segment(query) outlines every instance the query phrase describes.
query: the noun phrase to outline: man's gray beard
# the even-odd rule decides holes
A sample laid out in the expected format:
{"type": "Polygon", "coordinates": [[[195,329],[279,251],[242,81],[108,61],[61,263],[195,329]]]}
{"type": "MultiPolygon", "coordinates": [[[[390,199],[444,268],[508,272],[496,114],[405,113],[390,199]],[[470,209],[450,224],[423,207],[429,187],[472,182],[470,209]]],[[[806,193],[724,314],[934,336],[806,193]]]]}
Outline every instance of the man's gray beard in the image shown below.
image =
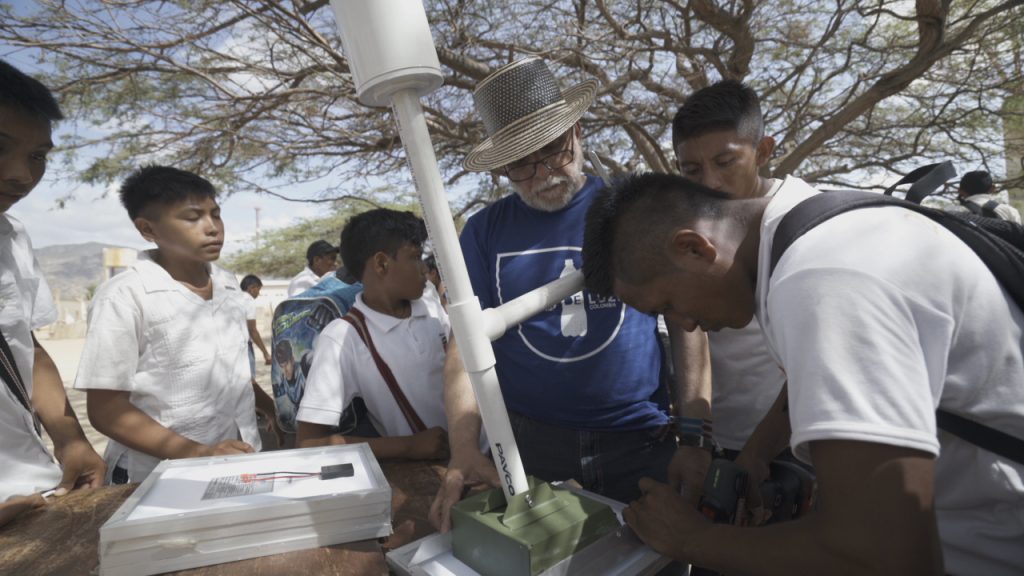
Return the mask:
{"type": "Polygon", "coordinates": [[[541,189],[532,191],[529,197],[517,191],[523,202],[532,208],[542,211],[549,212],[554,212],[560,210],[565,207],[582,187],[586,180],[582,178],[580,183],[576,184],[572,179],[566,176],[550,176],[541,189]],[[541,193],[560,184],[565,184],[564,192],[556,197],[542,197],[541,193]]]}

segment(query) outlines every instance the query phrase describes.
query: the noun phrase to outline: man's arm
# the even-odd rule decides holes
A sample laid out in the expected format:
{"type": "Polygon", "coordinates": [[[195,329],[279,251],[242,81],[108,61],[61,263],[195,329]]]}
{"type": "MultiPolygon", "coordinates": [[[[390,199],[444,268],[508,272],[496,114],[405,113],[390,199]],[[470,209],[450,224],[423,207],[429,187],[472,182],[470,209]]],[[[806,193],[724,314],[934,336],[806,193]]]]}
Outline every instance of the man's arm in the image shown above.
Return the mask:
{"type": "Polygon", "coordinates": [[[254,380],[251,384],[254,392],[255,406],[257,412],[262,412],[269,424],[270,430],[275,436],[278,447],[283,447],[285,440],[284,434],[278,425],[276,409],[276,404],[273,398],[262,389],[254,380]]]}
{"type": "Polygon", "coordinates": [[[5,501],[0,502],[0,528],[12,521],[18,516],[30,510],[42,507],[46,505],[45,500],[39,493],[22,496],[14,496],[5,501]]]}
{"type": "Polygon", "coordinates": [[[344,435],[332,432],[332,427],[303,421],[298,421],[297,446],[302,448],[320,446],[368,443],[377,459],[441,459],[448,456],[447,439],[444,429],[439,427],[433,427],[409,436],[387,436],[368,438],[344,435]]]}
{"type": "Polygon", "coordinates": [[[226,440],[214,445],[206,445],[189,439],[164,426],[139,409],[130,402],[130,392],[119,390],[91,389],[87,391],[87,408],[90,421],[97,430],[114,440],[132,449],[162,459],[171,459],[253,452],[252,446],[239,440],[226,440]]]}
{"type": "Polygon", "coordinates": [[[912,449],[863,442],[830,440],[810,442],[811,454],[819,482],[820,510],[802,519],[763,527],[742,527],[711,524],[666,485],[646,480],[641,484],[645,495],[628,507],[623,516],[643,540],[658,551],[686,562],[729,574],[833,574],[930,575],[943,573],[942,556],[934,509],[934,456],[912,449]]]}
{"type": "MultiPolygon", "coordinates": [[[[700,330],[689,332],[673,324],[666,319],[672,359],[675,369],[673,397],[676,414],[682,418],[711,419],[711,370],[707,334],[700,330]]],[[[711,460],[711,452],[702,448],[680,445],[670,464],[668,476],[669,483],[674,489],[683,491],[695,506],[698,502],[701,488],[711,460]]]]}
{"type": "Polygon", "coordinates": [[[445,476],[431,506],[430,521],[442,533],[450,530],[450,508],[462,498],[467,486],[474,484],[485,483],[495,487],[499,486],[497,471],[492,461],[479,450],[479,442],[482,420],[469,377],[464,367],[456,340],[453,333],[449,341],[444,370],[444,392],[451,457],[445,476]]]}
{"type": "Polygon", "coordinates": [[[35,338],[33,333],[34,359],[32,377],[33,381],[32,404],[43,426],[54,443],[54,452],[63,469],[63,475],[59,489],[70,490],[80,487],[96,488],[102,486],[105,479],[106,464],[89,443],[66,396],[62,379],[51,357],[35,338]]]}
{"type": "Polygon", "coordinates": [[[256,325],[256,320],[247,320],[247,326],[249,338],[257,347],[261,352],[263,356],[265,364],[271,364],[271,358],[263,340],[256,325]]]}
{"type": "Polygon", "coordinates": [[[788,410],[788,384],[784,384],[773,404],[757,426],[736,459],[736,463],[748,471],[747,504],[755,525],[768,520],[764,512],[759,487],[770,476],[770,462],[778,456],[789,444],[791,432],[788,410]]]}

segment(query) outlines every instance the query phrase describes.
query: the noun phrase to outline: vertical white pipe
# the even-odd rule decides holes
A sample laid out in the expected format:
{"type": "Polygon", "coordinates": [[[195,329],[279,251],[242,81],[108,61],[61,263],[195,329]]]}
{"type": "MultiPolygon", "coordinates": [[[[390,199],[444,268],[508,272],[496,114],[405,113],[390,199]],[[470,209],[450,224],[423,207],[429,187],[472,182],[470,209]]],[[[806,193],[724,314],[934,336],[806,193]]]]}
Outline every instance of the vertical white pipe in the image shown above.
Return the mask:
{"type": "Polygon", "coordinates": [[[470,378],[507,500],[513,495],[526,492],[528,485],[494,368],[495,362],[490,340],[484,330],[484,323],[479,301],[473,293],[422,109],[415,90],[405,88],[390,95],[399,130],[408,158],[449,299],[448,311],[463,361],[470,378]]]}

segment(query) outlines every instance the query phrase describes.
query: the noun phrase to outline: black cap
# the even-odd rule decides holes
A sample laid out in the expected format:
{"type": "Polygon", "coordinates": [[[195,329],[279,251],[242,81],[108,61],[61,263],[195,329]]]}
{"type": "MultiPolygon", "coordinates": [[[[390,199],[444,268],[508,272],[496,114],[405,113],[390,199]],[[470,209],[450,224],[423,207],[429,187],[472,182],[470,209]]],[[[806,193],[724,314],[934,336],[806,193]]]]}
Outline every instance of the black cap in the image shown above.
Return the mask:
{"type": "Polygon", "coordinates": [[[318,240],[309,245],[306,255],[307,259],[307,262],[312,263],[313,259],[316,257],[338,252],[339,248],[332,245],[328,242],[324,240],[318,240]]]}

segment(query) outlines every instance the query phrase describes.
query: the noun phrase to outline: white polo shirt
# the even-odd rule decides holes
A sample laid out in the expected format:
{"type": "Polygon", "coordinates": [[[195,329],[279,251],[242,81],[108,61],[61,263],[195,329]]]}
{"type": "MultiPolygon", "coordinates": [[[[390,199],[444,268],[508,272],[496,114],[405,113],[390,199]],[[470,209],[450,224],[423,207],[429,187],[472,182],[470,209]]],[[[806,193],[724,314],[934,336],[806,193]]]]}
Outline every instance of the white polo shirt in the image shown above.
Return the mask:
{"type": "MultiPolygon", "coordinates": [[[[130,391],[130,402],[162,425],[194,441],[209,445],[239,437],[257,450],[262,448],[256,424],[254,393],[251,386],[246,344],[248,340],[244,299],[233,275],[210,264],[214,296],[208,302],[183,286],[152,260],[151,252],[147,251],[128,269],[99,287],[90,307],[88,332],[74,388],[130,391]]],[[[105,456],[111,474],[115,465],[127,469],[132,482],[142,481],[161,460],[110,441],[105,456]]]]}
{"type": "MultiPolygon", "coordinates": [[[[0,328],[11,350],[23,381],[31,397],[34,354],[31,331],[52,323],[58,316],[48,285],[39,271],[29,238],[24,227],[18,220],[7,214],[0,214],[0,328]]],[[[35,431],[32,417],[5,384],[0,384],[0,454],[3,464],[0,468],[0,503],[13,495],[23,495],[55,487],[62,479],[62,472],[35,431]]]]}
{"type": "MultiPolygon", "coordinates": [[[[364,399],[374,428],[383,436],[405,436],[413,433],[366,347],[352,326],[340,318],[330,323],[317,338],[312,366],[306,378],[306,386],[296,420],[336,427],[343,411],[357,395],[364,399]]],[[[447,427],[443,398],[443,368],[450,325],[447,315],[441,307],[429,305],[422,298],[412,302],[411,317],[400,319],[371,310],[363,301],[363,294],[358,294],[354,307],[364,313],[372,340],[380,355],[390,368],[403,392],[426,426],[447,427]]]]}
{"type": "MultiPolygon", "coordinates": [[[[294,296],[318,284],[322,278],[315,273],[307,266],[290,281],[287,292],[289,298],[294,296]]],[[[333,270],[328,273],[333,273],[333,270]]]]}

